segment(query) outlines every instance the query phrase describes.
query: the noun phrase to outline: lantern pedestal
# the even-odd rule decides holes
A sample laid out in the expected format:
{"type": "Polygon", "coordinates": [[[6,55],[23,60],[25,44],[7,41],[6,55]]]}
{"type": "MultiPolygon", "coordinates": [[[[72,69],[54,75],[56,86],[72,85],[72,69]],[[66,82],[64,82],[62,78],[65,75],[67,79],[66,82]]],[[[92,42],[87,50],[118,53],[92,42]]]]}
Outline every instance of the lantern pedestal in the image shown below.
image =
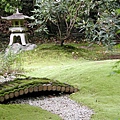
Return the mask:
{"type": "Polygon", "coordinates": [[[10,38],[9,46],[11,46],[12,45],[14,41],[14,37],[16,36],[16,37],[20,36],[21,41],[22,45],[26,45],[26,34],[24,33],[11,33],[10,38]]]}

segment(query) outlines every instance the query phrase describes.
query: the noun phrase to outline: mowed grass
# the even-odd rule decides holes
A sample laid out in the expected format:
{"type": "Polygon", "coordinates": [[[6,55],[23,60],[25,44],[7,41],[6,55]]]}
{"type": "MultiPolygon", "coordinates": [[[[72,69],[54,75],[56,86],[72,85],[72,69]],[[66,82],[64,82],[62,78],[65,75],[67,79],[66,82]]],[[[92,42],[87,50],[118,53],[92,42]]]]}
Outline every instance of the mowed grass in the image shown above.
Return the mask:
{"type": "Polygon", "coordinates": [[[61,120],[58,116],[51,113],[47,111],[40,109],[42,108],[35,107],[28,105],[17,105],[19,104],[13,105],[1,105],[0,103],[0,120],[61,120]]]}
{"type": "Polygon", "coordinates": [[[73,62],[60,65],[47,66],[41,68],[37,67],[29,72],[28,75],[30,75],[42,77],[46,77],[61,81],[75,86],[79,88],[79,92],[76,93],[71,95],[70,97],[80,103],[84,105],[88,106],[92,109],[93,109],[95,113],[92,117],[93,120],[120,120],[120,75],[116,74],[111,75],[112,71],[112,66],[114,65],[115,61],[98,61],[94,62],[88,61],[84,61],[86,62],[73,62]]]}
{"type": "MultiPolygon", "coordinates": [[[[60,82],[67,83],[79,88],[79,92],[70,95],[71,98],[79,103],[89,107],[89,108],[93,109],[94,113],[94,114],[91,119],[94,120],[120,120],[120,74],[115,74],[113,71],[113,67],[117,60],[99,60],[107,53],[105,48],[96,45],[90,49],[85,49],[87,48],[82,46],[84,45],[73,45],[62,47],[56,46],[52,44],[49,44],[45,45],[41,45],[37,48],[32,51],[24,52],[19,56],[21,57],[20,61],[22,64],[25,71],[26,76],[43,77],[51,78],[55,80],[59,80],[60,82]]],[[[26,113],[26,117],[28,115],[27,108],[25,112],[23,108],[21,110],[19,105],[18,110],[16,106],[11,105],[10,107],[8,106],[1,105],[2,109],[2,113],[6,118],[6,111],[14,112],[12,108],[12,107],[16,107],[16,108],[18,112],[20,108],[20,110],[20,112],[26,113]],[[7,110],[5,109],[8,108],[7,110]]],[[[37,116],[34,115],[34,111],[29,112],[31,116],[32,117],[37,120],[37,116]]],[[[52,118],[50,119],[54,120],[57,120],[58,118],[52,114],[49,113],[52,118]]],[[[22,119],[23,120],[29,120],[27,117],[22,119]]],[[[35,107],[31,108],[35,110],[37,109],[38,110],[39,109],[35,107]]],[[[12,118],[16,117],[15,113],[12,118]]],[[[29,106],[24,105],[30,109],[29,106]]],[[[46,120],[49,120],[49,118],[46,118],[46,120]]],[[[0,108],[0,113],[1,113],[1,109],[0,108]]],[[[43,115],[41,113],[41,115],[39,117],[43,115]]],[[[10,119],[5,119],[8,120],[10,119]]]]}

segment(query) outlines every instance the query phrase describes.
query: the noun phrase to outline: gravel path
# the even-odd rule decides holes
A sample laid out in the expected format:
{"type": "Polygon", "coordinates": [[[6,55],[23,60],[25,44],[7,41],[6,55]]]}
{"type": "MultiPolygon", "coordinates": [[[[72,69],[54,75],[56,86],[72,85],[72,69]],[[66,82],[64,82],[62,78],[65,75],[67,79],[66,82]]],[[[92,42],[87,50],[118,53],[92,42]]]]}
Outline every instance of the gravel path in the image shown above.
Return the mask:
{"type": "Polygon", "coordinates": [[[70,99],[68,95],[63,95],[65,96],[60,96],[54,97],[56,96],[48,97],[45,96],[33,98],[25,98],[17,99],[14,101],[9,102],[11,103],[28,104],[32,105],[33,106],[37,106],[42,108],[42,109],[46,110],[55,114],[58,114],[62,119],[63,120],[90,120],[92,114],[94,114],[94,112],[92,110],[85,106],[83,106],[70,99]]]}

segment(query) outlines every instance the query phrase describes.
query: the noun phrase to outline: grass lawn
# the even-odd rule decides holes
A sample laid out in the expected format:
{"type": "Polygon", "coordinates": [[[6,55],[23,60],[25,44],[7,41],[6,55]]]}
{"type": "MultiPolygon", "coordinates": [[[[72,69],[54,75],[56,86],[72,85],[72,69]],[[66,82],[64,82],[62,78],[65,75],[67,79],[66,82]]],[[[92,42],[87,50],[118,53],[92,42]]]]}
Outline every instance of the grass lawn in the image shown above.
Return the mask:
{"type": "Polygon", "coordinates": [[[28,105],[0,105],[0,120],[61,120],[58,116],[50,113],[37,107],[35,107],[28,105]]]}
{"type": "MultiPolygon", "coordinates": [[[[88,106],[95,111],[95,115],[93,116],[92,117],[93,120],[119,120],[120,118],[120,75],[110,75],[110,74],[112,71],[112,65],[114,65],[115,61],[110,60],[108,61],[100,61],[92,62],[94,61],[76,62],[66,63],[66,62],[60,65],[51,65],[46,67],[46,66],[40,68],[36,66],[35,70],[34,68],[27,74],[30,75],[42,77],[46,77],[58,80],[62,82],[68,83],[75,86],[79,88],[80,90],[78,93],[70,95],[72,96],[70,97],[80,103],[88,106]]],[[[32,67],[31,65],[31,67],[30,70],[32,67]]]]}
{"type": "MultiPolygon", "coordinates": [[[[101,57],[108,55],[108,52],[106,52],[105,48],[97,46],[93,46],[92,48],[88,49],[84,46],[75,45],[63,47],[53,46],[55,45],[41,45],[37,48],[35,50],[26,52],[20,55],[21,58],[22,56],[22,61],[20,58],[20,61],[22,64],[27,76],[44,77],[51,78],[66,83],[73,85],[79,88],[80,90],[79,92],[70,95],[71,98],[79,103],[87,106],[94,110],[95,114],[93,115],[91,119],[94,120],[120,120],[120,74],[114,74],[112,68],[114,64],[115,64],[117,60],[99,60],[101,57]]],[[[2,117],[3,116],[7,118],[5,113],[9,111],[11,112],[9,113],[14,113],[14,110],[12,108],[14,106],[17,112],[19,109],[20,105],[16,106],[10,105],[9,107],[5,105],[0,105],[0,117],[3,113],[2,117]]],[[[27,107],[32,107],[30,108],[35,110],[29,112],[31,112],[31,118],[34,116],[37,120],[37,117],[43,117],[39,114],[35,115],[34,111],[35,111],[39,112],[38,108],[29,106],[23,105],[24,106],[26,111],[22,110],[20,111],[26,114],[24,115],[28,115],[27,107]]],[[[57,120],[58,118],[52,114],[50,115],[52,120],[57,120]]],[[[12,115],[11,120],[17,117],[16,115],[12,115]]],[[[32,120],[32,119],[28,119],[23,118],[22,120],[32,120]]],[[[49,120],[49,117],[45,119],[49,120]]],[[[6,120],[10,120],[10,119],[6,119],[6,120]]]]}

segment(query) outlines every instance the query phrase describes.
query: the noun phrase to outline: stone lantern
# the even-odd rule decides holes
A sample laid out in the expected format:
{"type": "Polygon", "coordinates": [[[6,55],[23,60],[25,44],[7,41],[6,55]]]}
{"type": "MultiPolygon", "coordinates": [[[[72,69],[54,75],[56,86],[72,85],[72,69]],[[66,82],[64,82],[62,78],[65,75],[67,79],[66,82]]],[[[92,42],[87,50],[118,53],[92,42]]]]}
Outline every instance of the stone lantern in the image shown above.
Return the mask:
{"type": "Polygon", "coordinates": [[[27,28],[24,27],[24,23],[25,19],[29,19],[31,18],[25,15],[22,14],[24,13],[19,13],[19,10],[17,9],[16,13],[15,13],[12,15],[5,17],[0,17],[3,19],[8,20],[12,22],[12,25],[9,29],[10,33],[11,32],[10,36],[10,40],[9,45],[11,46],[13,43],[15,39],[15,37],[20,37],[21,43],[24,47],[26,45],[27,35],[26,30],[27,32],[27,28]]]}

